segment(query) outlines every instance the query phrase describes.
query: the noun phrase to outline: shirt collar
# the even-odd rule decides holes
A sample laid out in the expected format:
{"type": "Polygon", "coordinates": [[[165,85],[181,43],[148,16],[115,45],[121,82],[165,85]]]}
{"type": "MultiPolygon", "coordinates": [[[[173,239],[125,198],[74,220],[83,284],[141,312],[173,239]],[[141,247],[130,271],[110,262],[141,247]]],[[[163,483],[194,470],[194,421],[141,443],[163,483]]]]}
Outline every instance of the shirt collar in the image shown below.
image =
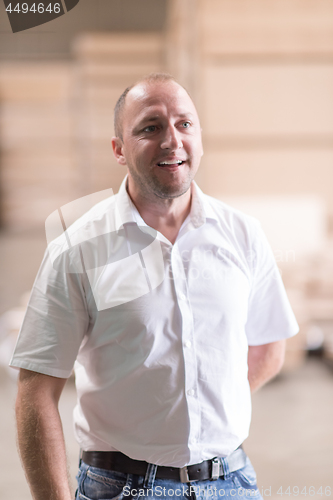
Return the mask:
{"type": "Polygon", "coordinates": [[[132,201],[127,191],[127,181],[128,177],[127,174],[122,182],[117,195],[116,196],[116,227],[118,231],[124,224],[129,223],[136,223],[139,225],[147,225],[142,218],[140,214],[135,206],[132,201]]]}
{"type": "MultiPolygon", "coordinates": [[[[193,225],[195,229],[203,225],[208,219],[218,221],[217,216],[209,202],[207,197],[198,186],[195,181],[192,181],[191,188],[191,193],[192,197],[191,202],[191,209],[189,215],[184,223],[190,221],[193,225]]],[[[116,201],[116,224],[117,230],[126,223],[136,223],[139,225],[143,225],[147,226],[131,199],[126,189],[128,176],[126,175],[119,189],[116,201]]]]}
{"type": "Polygon", "coordinates": [[[189,216],[192,223],[195,228],[199,227],[205,223],[209,219],[213,220],[218,221],[217,216],[208,200],[208,198],[202,191],[198,186],[195,181],[192,181],[191,188],[191,193],[192,197],[191,204],[191,208],[189,216]]]}

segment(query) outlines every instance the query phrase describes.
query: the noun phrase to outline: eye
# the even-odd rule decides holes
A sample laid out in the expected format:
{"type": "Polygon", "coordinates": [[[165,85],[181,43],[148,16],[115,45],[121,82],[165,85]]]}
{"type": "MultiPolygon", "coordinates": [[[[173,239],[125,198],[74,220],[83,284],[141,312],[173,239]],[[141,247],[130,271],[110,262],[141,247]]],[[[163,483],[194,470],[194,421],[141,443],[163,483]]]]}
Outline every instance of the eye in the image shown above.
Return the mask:
{"type": "Polygon", "coordinates": [[[185,128],[189,128],[191,125],[192,124],[188,121],[186,121],[182,123],[182,127],[185,128]]]}
{"type": "Polygon", "coordinates": [[[156,127],[155,125],[151,125],[146,127],[142,130],[145,132],[152,132],[156,131],[156,127]]]}

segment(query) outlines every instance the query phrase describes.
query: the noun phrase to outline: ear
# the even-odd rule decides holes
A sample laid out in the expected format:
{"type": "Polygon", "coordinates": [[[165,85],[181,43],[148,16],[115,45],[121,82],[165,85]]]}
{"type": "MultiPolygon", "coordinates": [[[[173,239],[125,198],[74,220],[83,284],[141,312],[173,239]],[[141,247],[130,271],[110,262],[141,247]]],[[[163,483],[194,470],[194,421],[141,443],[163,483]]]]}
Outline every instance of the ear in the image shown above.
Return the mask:
{"type": "Polygon", "coordinates": [[[126,165],[126,161],[123,150],[124,145],[123,144],[122,140],[118,137],[113,137],[111,141],[113,152],[116,159],[118,163],[122,165],[126,165]]]}

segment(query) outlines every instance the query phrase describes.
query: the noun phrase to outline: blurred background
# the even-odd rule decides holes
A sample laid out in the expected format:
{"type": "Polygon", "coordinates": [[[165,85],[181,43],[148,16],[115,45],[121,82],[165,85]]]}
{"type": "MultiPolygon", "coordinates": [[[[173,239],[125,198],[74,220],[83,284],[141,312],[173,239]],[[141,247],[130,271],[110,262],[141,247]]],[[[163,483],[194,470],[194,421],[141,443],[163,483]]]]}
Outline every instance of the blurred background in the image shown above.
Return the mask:
{"type": "MultiPolygon", "coordinates": [[[[26,301],[46,246],[44,223],[48,215],[59,207],[84,195],[108,188],[117,191],[125,172],[113,158],[110,140],[113,134],[113,106],[124,88],[143,75],[155,71],[169,71],[189,90],[201,116],[205,154],[196,181],[205,192],[257,217],[261,222],[269,239],[300,326],[300,333],[288,342],[285,366],[280,376],[254,395],[251,435],[244,445],[257,470],[259,486],[265,498],[278,499],[288,495],[318,499],[333,495],[333,91],[333,4],[331,0],[81,0],[74,9],[48,24],[13,34],[2,1],[0,5],[0,262],[0,396],[2,412],[0,432],[0,500],[27,500],[30,496],[16,451],[14,422],[15,372],[6,367],[23,317],[26,301]]],[[[72,432],[71,411],[76,402],[73,381],[68,382],[61,402],[71,473],[75,477],[78,451],[72,432]]]]}

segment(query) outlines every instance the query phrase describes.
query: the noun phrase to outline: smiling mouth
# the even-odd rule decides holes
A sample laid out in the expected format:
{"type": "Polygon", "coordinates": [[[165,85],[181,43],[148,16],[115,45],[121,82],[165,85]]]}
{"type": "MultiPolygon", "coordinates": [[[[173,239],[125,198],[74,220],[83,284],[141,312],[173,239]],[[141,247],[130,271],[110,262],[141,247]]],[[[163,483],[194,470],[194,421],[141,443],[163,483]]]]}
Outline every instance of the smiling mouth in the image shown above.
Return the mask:
{"type": "Polygon", "coordinates": [[[163,167],[174,167],[182,165],[182,164],[186,162],[182,160],[172,161],[173,160],[169,161],[164,161],[157,163],[158,166],[163,167]]]}

